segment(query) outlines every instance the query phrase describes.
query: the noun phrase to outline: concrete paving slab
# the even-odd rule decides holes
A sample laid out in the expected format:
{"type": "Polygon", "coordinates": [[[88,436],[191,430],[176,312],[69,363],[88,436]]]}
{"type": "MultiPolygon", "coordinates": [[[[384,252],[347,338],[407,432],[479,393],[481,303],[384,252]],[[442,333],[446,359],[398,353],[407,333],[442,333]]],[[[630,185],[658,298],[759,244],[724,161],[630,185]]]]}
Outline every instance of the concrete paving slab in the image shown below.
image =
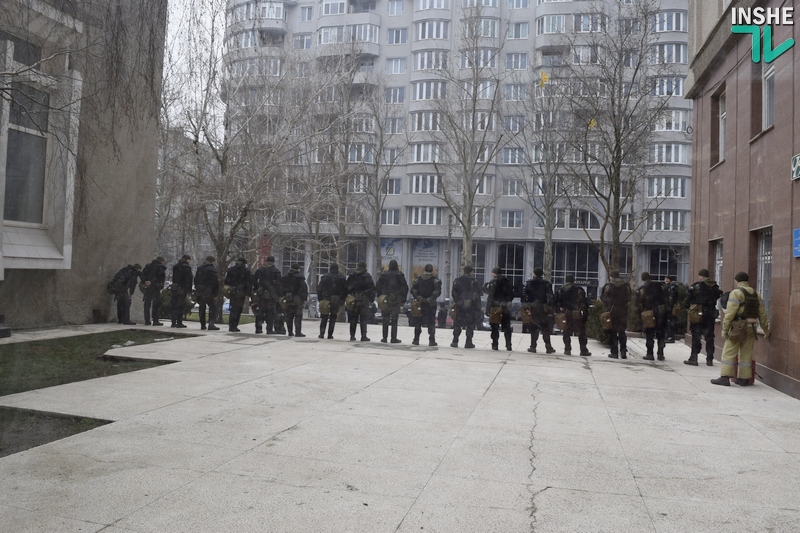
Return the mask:
{"type": "Polygon", "coordinates": [[[352,384],[334,383],[323,381],[292,379],[284,379],[278,375],[271,375],[266,377],[257,379],[208,393],[204,397],[239,404],[243,403],[292,408],[314,412],[323,410],[363,389],[360,385],[352,384]]]}
{"type": "Polygon", "coordinates": [[[507,430],[501,433],[491,428],[476,426],[468,426],[461,431],[436,470],[437,474],[457,477],[523,484],[529,483],[530,467],[525,460],[530,458],[531,434],[528,432],[507,430]]]}
{"type": "Polygon", "coordinates": [[[688,531],[726,532],[747,531],[788,532],[797,531],[800,520],[800,514],[797,510],[785,509],[759,505],[721,502],[704,502],[651,498],[644,498],[645,503],[652,516],[656,531],[660,533],[680,533],[688,531]]]}
{"type": "Polygon", "coordinates": [[[534,495],[533,501],[535,506],[533,526],[530,530],[539,533],[565,532],[570,533],[578,532],[637,533],[656,531],[645,503],[641,497],[597,492],[552,488],[548,488],[534,495]]]}
{"type": "Polygon", "coordinates": [[[448,533],[452,532],[467,533],[526,533],[531,531],[531,521],[529,512],[487,507],[466,507],[457,505],[447,506],[430,506],[416,505],[404,518],[403,522],[396,531],[404,533],[421,532],[448,533]]]}
{"type": "Polygon", "coordinates": [[[43,532],[78,533],[94,533],[102,530],[107,531],[105,524],[93,524],[89,522],[76,520],[55,516],[40,512],[21,509],[0,504],[0,513],[3,517],[3,522],[14,525],[14,533],[39,533],[43,532]]]}

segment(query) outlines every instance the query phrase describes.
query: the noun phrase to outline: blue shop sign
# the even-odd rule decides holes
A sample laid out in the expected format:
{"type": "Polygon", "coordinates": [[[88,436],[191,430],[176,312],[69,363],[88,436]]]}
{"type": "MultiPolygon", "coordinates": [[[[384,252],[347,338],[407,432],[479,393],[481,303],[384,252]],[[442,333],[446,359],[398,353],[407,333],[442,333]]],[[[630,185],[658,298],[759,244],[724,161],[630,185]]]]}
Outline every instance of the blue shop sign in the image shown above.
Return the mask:
{"type": "Polygon", "coordinates": [[[800,228],[794,230],[794,237],[793,242],[794,258],[800,258],[800,228]]]}

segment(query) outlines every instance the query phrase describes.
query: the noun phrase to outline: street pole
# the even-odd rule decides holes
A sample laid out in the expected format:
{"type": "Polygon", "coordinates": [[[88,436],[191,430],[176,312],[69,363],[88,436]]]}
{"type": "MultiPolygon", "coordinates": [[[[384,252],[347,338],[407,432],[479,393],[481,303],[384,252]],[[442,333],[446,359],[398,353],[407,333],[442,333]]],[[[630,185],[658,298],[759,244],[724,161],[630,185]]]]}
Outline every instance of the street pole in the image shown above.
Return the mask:
{"type": "Polygon", "coordinates": [[[451,276],[451,257],[452,235],[452,214],[448,214],[448,235],[446,249],[445,278],[445,298],[449,300],[450,298],[451,276]]]}

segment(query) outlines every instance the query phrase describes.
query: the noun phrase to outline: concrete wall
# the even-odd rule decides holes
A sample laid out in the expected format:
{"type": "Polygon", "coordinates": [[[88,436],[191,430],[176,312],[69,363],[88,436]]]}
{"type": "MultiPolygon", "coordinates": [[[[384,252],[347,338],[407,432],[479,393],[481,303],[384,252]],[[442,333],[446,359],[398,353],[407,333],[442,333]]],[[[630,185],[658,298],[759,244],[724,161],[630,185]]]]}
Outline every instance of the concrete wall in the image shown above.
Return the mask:
{"type": "MultiPolygon", "coordinates": [[[[91,48],[92,59],[81,53],[73,55],[74,68],[82,74],[84,85],[81,107],[74,198],[74,218],[71,268],[64,270],[40,269],[6,269],[4,281],[0,282],[0,313],[6,314],[6,324],[15,329],[92,322],[94,309],[98,311],[100,320],[116,319],[111,296],[104,289],[117,270],[130,263],[144,264],[152,259],[155,247],[153,218],[155,206],[158,131],[157,118],[166,13],[166,0],[123,2],[104,0],[78,4],[77,17],[84,21],[84,42],[98,43],[91,48]]],[[[141,320],[141,295],[136,293],[133,318],[141,320]]]]}

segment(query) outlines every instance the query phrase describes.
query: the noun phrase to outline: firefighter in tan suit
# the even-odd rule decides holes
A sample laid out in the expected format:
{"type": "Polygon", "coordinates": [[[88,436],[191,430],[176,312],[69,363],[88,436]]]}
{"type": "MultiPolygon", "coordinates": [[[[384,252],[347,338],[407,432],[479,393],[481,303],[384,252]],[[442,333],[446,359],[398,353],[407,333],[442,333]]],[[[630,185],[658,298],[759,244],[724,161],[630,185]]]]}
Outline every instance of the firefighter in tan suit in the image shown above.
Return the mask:
{"type": "Polygon", "coordinates": [[[722,334],[725,341],[721,358],[721,377],[710,381],[716,385],[730,386],[730,378],[736,378],[734,383],[744,386],[749,384],[753,375],[752,362],[752,354],[756,337],[756,320],[760,325],[767,339],[770,333],[769,322],[762,299],[755,289],[750,287],[748,273],[740,272],[735,275],[737,286],[730,294],[725,312],[722,328],[722,334]],[[736,342],[730,338],[731,328],[734,322],[748,321],[746,337],[743,341],[736,342]],[[734,363],[738,356],[738,375],[735,376],[734,363]]]}

